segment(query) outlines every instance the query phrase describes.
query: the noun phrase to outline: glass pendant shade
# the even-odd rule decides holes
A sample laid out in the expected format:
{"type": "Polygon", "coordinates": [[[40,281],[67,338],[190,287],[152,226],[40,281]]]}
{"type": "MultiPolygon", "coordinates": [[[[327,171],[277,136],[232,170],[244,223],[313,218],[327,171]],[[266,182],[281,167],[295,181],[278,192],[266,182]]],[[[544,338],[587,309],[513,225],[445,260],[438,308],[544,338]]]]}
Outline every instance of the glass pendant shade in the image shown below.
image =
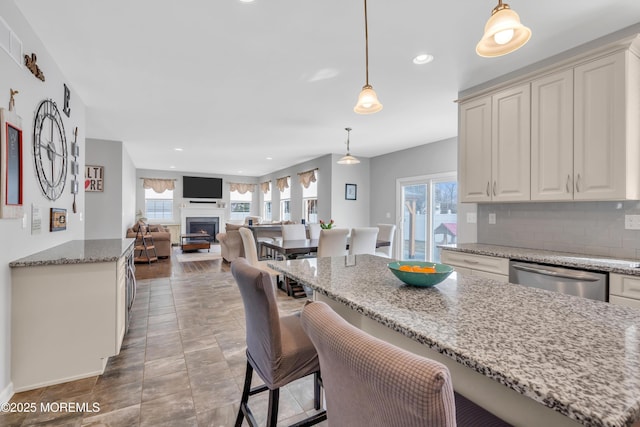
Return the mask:
{"type": "Polygon", "coordinates": [[[507,54],[516,50],[528,42],[531,36],[531,30],[520,23],[520,19],[517,13],[510,9],[509,5],[503,3],[499,0],[499,4],[494,9],[490,18],[486,23],[484,35],[476,47],[476,51],[479,56],[488,57],[495,57],[507,54]]]}
{"type": "Polygon", "coordinates": [[[343,164],[348,165],[356,164],[360,163],[360,160],[352,156],[348,153],[336,162],[339,164],[343,164]]]}
{"type": "Polygon", "coordinates": [[[354,108],[354,112],[361,114],[368,114],[375,113],[382,110],[383,106],[378,99],[376,93],[370,85],[364,85],[359,95],[357,103],[354,108]]]}

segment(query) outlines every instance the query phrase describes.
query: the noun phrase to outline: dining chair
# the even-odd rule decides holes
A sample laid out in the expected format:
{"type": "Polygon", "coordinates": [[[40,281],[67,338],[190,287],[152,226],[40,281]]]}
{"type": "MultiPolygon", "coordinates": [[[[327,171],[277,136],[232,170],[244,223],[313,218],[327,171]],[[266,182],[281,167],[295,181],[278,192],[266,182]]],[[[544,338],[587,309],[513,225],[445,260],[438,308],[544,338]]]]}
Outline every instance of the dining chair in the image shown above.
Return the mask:
{"type": "Polygon", "coordinates": [[[304,306],[301,316],[302,327],[316,348],[319,357],[326,402],[327,417],[330,425],[358,426],[369,427],[373,419],[377,427],[401,426],[406,427],[428,426],[433,427],[510,426],[502,420],[455,392],[449,370],[444,364],[415,354],[374,337],[350,324],[323,302],[309,302],[304,306]]]}
{"type": "Polygon", "coordinates": [[[303,240],[307,239],[306,228],[304,224],[284,224],[280,227],[282,227],[282,237],[283,241],[290,240],[303,240]]]}
{"type": "Polygon", "coordinates": [[[274,281],[274,289],[277,289],[280,283],[279,278],[280,273],[272,269],[268,266],[266,261],[260,261],[258,256],[257,247],[254,235],[251,230],[245,227],[241,227],[239,230],[242,240],[244,249],[244,257],[248,260],[249,264],[266,272],[271,276],[274,281]]]}
{"type": "Polygon", "coordinates": [[[368,254],[375,254],[376,250],[376,243],[379,230],[377,227],[356,227],[351,230],[351,235],[349,245],[349,255],[368,254]]]}
{"type": "Polygon", "coordinates": [[[379,231],[378,235],[378,239],[382,241],[386,241],[390,242],[390,246],[384,246],[377,248],[375,254],[381,256],[389,258],[393,257],[393,251],[394,237],[396,228],[396,224],[378,224],[379,231]]]}
{"type": "Polygon", "coordinates": [[[334,228],[330,229],[322,229],[319,236],[317,255],[319,257],[344,256],[348,254],[347,248],[347,236],[349,232],[349,229],[343,228],[334,228]]]}
{"type": "Polygon", "coordinates": [[[320,224],[318,223],[312,223],[308,224],[308,229],[309,239],[314,240],[315,240],[319,239],[321,228],[320,224]]]}
{"type": "MultiPolygon", "coordinates": [[[[247,360],[245,378],[240,405],[235,424],[236,427],[240,427],[245,417],[250,426],[258,426],[249,405],[249,397],[264,391],[269,391],[267,427],[275,427],[277,422],[279,401],[279,388],[308,375],[314,375],[314,408],[318,411],[321,407],[321,389],[318,356],[313,345],[302,329],[300,321],[299,313],[280,316],[270,277],[266,272],[253,266],[244,258],[238,258],[231,263],[231,272],[239,288],[244,306],[246,325],[246,354],[247,360]],[[254,370],[265,384],[252,388],[251,386],[254,370]]],[[[314,414],[305,420],[305,425],[314,425],[326,419],[326,412],[324,410],[314,414]]]]}

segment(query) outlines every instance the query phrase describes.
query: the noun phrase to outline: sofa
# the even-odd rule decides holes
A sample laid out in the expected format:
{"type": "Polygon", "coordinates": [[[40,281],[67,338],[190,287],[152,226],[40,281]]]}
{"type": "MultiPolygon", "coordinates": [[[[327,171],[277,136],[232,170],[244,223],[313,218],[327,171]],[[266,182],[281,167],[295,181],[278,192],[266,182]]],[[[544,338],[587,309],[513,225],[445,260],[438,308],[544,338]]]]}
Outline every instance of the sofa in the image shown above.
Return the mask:
{"type": "Polygon", "coordinates": [[[129,238],[136,238],[139,228],[143,226],[142,233],[146,232],[145,226],[148,230],[152,237],[158,258],[166,258],[171,256],[172,249],[171,238],[171,233],[164,226],[157,224],[151,224],[147,225],[143,223],[139,222],[127,230],[126,237],[129,238]]]}
{"type": "MultiPolygon", "coordinates": [[[[244,249],[239,229],[247,225],[250,218],[253,222],[253,225],[280,225],[284,222],[262,222],[260,217],[251,216],[245,218],[244,224],[225,223],[225,232],[217,233],[216,238],[220,243],[222,258],[229,263],[239,257],[244,257],[244,249]]],[[[258,242],[265,240],[272,240],[277,238],[281,238],[281,233],[279,229],[276,231],[258,231],[258,242]]],[[[289,221],[284,221],[285,224],[292,223],[289,221]]],[[[258,250],[262,250],[259,246],[258,250]]]]}

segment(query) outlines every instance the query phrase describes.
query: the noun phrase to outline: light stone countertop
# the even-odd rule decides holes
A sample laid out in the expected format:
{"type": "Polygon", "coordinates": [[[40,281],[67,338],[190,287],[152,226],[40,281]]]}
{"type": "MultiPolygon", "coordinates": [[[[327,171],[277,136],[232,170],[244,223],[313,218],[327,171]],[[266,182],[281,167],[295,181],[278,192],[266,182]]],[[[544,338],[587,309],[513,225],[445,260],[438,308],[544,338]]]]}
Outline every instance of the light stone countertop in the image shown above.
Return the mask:
{"type": "Polygon", "coordinates": [[[123,239],[73,240],[14,261],[9,263],[9,267],[26,267],[50,265],[58,265],[87,263],[110,262],[116,261],[131,248],[135,241],[132,237],[123,239]]]}
{"type": "Polygon", "coordinates": [[[505,258],[512,260],[522,261],[569,267],[587,270],[598,271],[631,275],[640,275],[640,260],[634,260],[616,259],[606,257],[544,250],[495,245],[473,243],[463,244],[439,245],[442,250],[448,250],[473,254],[505,258]]]}
{"type": "Polygon", "coordinates": [[[640,419],[640,310],[572,296],[471,276],[454,274],[434,288],[418,288],[405,285],[387,269],[388,259],[369,255],[269,262],[268,265],[320,293],[472,369],[585,425],[592,426],[626,426],[640,419]]]}

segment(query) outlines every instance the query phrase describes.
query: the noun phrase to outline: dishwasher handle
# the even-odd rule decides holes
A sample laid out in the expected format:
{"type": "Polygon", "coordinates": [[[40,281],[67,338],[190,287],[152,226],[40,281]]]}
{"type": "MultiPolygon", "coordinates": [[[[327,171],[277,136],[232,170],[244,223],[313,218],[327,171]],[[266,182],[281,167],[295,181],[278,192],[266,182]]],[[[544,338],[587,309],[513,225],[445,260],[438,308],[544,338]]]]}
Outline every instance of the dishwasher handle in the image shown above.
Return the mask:
{"type": "Polygon", "coordinates": [[[571,271],[564,269],[562,271],[552,268],[546,268],[543,266],[535,266],[535,267],[519,264],[511,264],[514,269],[548,276],[565,278],[570,279],[595,282],[601,278],[593,274],[587,272],[577,271],[571,271]]]}

